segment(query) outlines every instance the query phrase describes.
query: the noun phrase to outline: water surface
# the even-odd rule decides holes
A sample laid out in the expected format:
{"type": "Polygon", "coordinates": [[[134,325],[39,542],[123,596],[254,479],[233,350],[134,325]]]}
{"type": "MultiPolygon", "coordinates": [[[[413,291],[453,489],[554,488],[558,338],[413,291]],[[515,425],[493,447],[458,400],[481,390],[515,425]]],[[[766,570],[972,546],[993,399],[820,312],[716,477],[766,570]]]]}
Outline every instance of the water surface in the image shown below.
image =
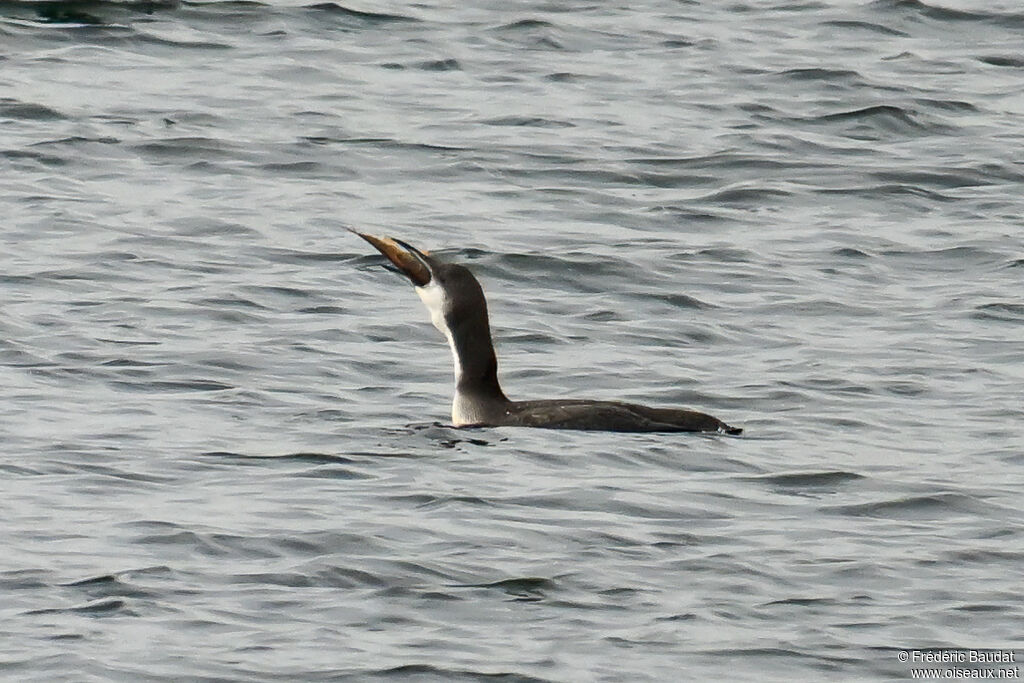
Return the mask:
{"type": "Polygon", "coordinates": [[[0,345],[3,537],[0,671],[15,680],[602,680],[907,678],[895,648],[1019,647],[1024,521],[1022,144],[1024,15],[1015,3],[648,2],[619,7],[579,3],[404,4],[6,1],[0,7],[0,345]],[[582,397],[698,407],[746,429],[743,438],[448,428],[451,358],[412,289],[343,226],[399,237],[473,268],[488,293],[505,389],[513,398],[582,397]]]}

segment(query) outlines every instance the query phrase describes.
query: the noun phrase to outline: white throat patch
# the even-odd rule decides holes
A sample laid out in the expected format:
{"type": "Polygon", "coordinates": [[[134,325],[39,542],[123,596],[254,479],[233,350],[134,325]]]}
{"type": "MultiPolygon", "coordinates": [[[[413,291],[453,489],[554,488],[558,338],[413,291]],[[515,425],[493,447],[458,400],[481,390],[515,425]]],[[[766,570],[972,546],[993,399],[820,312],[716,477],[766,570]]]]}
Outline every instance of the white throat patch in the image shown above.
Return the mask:
{"type": "Polygon", "coordinates": [[[472,418],[463,407],[464,402],[458,393],[458,386],[462,373],[462,368],[455,346],[451,331],[447,324],[444,313],[449,301],[444,291],[437,283],[433,277],[427,285],[415,287],[416,292],[427,308],[430,313],[432,323],[447,339],[453,357],[456,392],[453,402],[452,415],[453,424],[459,426],[473,423],[472,418]]]}
{"type": "Polygon", "coordinates": [[[436,280],[432,278],[428,285],[415,287],[416,292],[427,308],[430,314],[433,325],[447,337],[450,342],[451,334],[444,318],[444,312],[448,302],[443,289],[437,284],[436,280]]]}

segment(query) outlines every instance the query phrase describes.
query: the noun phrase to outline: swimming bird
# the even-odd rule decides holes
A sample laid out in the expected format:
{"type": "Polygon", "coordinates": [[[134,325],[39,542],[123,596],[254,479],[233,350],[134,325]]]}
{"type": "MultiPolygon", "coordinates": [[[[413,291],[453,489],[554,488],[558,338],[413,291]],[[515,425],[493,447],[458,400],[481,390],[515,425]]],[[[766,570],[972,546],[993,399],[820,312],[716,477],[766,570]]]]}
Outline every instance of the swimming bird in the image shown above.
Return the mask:
{"type": "Polygon", "coordinates": [[[460,264],[444,262],[398,239],[376,237],[349,229],[372,245],[411,281],[430,314],[432,323],[447,339],[454,360],[455,392],[452,407],[452,422],[457,427],[484,426],[516,426],[561,429],[626,432],[717,432],[738,435],[742,430],[704,413],[676,408],[660,408],[616,401],[566,399],[511,401],[503,392],[498,379],[498,364],[491,337],[486,300],[481,286],[469,269],[460,264]]]}

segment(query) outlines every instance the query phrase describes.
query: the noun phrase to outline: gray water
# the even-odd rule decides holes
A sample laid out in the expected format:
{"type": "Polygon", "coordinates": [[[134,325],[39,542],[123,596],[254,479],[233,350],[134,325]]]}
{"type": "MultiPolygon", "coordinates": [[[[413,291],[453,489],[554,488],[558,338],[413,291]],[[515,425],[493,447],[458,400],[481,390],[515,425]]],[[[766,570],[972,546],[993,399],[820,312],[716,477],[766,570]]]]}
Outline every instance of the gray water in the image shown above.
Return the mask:
{"type": "Polygon", "coordinates": [[[0,7],[0,444],[0,675],[17,681],[238,680],[596,681],[906,679],[898,648],[1022,647],[1024,432],[1024,11],[1017,2],[642,2],[618,6],[569,2],[289,4],[5,0],[0,7]],[[746,429],[743,437],[448,428],[452,359],[410,286],[344,226],[400,238],[472,267],[488,293],[505,389],[513,398],[583,397],[696,407],[746,429]]]}

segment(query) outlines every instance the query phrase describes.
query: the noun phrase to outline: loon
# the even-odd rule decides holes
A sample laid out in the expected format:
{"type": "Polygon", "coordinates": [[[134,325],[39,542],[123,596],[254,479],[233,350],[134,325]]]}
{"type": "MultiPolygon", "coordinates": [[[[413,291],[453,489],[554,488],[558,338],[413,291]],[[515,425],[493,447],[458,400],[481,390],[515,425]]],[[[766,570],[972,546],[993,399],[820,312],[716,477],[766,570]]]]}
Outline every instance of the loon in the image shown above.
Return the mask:
{"type": "Polygon", "coordinates": [[[454,359],[455,393],[452,408],[452,420],[455,427],[482,427],[515,426],[562,429],[622,432],[712,432],[739,434],[743,429],[730,426],[715,417],[691,410],[649,407],[625,402],[569,399],[513,401],[506,396],[498,381],[496,356],[491,338],[486,300],[481,285],[466,266],[444,262],[398,239],[376,237],[348,229],[370,243],[412,282],[418,295],[429,310],[432,322],[448,341],[454,359]]]}

